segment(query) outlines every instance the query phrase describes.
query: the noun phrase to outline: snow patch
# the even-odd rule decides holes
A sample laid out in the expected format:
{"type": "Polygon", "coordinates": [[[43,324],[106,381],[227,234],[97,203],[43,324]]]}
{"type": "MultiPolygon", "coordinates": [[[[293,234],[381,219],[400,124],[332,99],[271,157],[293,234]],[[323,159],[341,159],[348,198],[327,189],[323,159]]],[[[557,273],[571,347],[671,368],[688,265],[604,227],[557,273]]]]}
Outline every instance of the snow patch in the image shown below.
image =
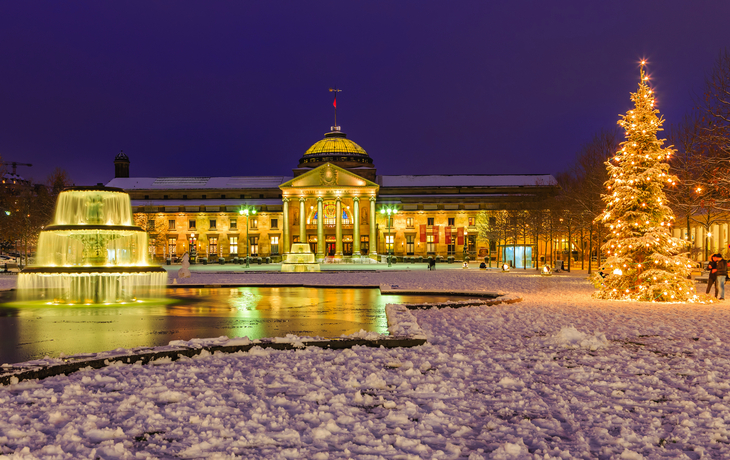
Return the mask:
{"type": "Polygon", "coordinates": [[[605,346],[608,342],[604,334],[600,333],[596,333],[592,335],[578,331],[574,326],[569,326],[567,327],[562,327],[560,331],[551,337],[550,342],[556,345],[568,348],[583,348],[594,351],[605,346]]]}

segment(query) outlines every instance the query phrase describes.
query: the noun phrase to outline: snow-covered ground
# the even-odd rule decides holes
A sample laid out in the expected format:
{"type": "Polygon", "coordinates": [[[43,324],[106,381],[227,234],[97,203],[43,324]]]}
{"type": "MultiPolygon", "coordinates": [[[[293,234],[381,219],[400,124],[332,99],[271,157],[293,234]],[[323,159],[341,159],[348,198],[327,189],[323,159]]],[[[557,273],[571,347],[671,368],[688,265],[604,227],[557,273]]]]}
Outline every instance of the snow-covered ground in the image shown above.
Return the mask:
{"type": "Polygon", "coordinates": [[[438,269],[434,271],[298,274],[239,274],[193,273],[192,283],[277,283],[394,285],[404,289],[458,289],[508,292],[525,298],[521,303],[412,311],[430,342],[418,348],[278,351],[255,348],[247,353],[210,355],[151,365],[119,365],[0,387],[0,450],[12,458],[255,458],[355,459],[438,458],[620,458],[730,458],[730,350],[729,309],[726,304],[704,305],[633,303],[594,300],[584,273],[544,277],[519,270],[509,273],[438,269]]]}

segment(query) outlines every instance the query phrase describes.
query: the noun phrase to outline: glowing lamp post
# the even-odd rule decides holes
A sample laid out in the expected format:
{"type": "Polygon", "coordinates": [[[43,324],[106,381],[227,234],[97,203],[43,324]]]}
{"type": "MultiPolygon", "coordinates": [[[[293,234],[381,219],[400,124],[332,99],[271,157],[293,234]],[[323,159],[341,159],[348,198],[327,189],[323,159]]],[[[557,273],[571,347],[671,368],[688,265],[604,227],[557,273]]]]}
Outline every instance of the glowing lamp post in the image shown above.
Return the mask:
{"type": "Polygon", "coordinates": [[[391,267],[391,246],[388,245],[388,240],[392,239],[391,238],[390,225],[391,220],[391,216],[397,214],[397,208],[381,208],[381,214],[387,215],[388,239],[386,242],[386,246],[388,255],[387,257],[388,263],[388,267],[391,267]]]}
{"type": "Polygon", "coordinates": [[[246,250],[247,248],[246,255],[246,268],[249,268],[249,252],[250,248],[249,243],[249,215],[256,215],[256,209],[252,207],[245,207],[238,211],[240,215],[246,215],[246,250]]]}
{"type": "Polygon", "coordinates": [[[712,237],[712,233],[711,232],[707,232],[706,234],[705,241],[705,260],[709,260],[708,258],[710,239],[712,237]]]}
{"type": "Polygon", "coordinates": [[[464,236],[463,257],[463,261],[466,262],[468,261],[468,228],[464,228],[464,236]]]}

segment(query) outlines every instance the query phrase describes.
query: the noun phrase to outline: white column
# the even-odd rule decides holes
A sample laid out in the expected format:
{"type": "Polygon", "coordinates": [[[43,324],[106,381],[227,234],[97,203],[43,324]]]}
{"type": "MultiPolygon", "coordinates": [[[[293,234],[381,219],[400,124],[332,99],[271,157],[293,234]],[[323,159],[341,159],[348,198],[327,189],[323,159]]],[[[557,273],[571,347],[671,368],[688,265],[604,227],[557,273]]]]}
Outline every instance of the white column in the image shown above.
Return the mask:
{"type": "Polygon", "coordinates": [[[342,257],[343,253],[342,244],[342,199],[338,196],[336,199],[336,236],[335,257],[342,257]]]}
{"type": "Polygon", "coordinates": [[[307,243],[306,236],[306,226],[305,203],[305,198],[300,196],[299,202],[300,206],[299,207],[299,231],[300,243],[307,243]]]}
{"type": "Polygon", "coordinates": [[[360,224],[359,201],[359,197],[354,197],[353,200],[353,250],[353,257],[359,257],[361,252],[360,243],[360,224]]]}
{"type": "Polygon", "coordinates": [[[376,239],[376,214],[375,205],[376,197],[370,197],[370,208],[369,241],[369,254],[372,256],[377,256],[376,239]]]}
{"type": "Polygon", "coordinates": [[[283,253],[290,253],[290,240],[289,217],[289,198],[284,198],[283,201],[283,253]]]}
{"type": "Polygon", "coordinates": [[[323,198],[318,196],[317,201],[317,258],[324,258],[325,254],[325,240],[323,222],[324,213],[323,212],[323,198]]]}

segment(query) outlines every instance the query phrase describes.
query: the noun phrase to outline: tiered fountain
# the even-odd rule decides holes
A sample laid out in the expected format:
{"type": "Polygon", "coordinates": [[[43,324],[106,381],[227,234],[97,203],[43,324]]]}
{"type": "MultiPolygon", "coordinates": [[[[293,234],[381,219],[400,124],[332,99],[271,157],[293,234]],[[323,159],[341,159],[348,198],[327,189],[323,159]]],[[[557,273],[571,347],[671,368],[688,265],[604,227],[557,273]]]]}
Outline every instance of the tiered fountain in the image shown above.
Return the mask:
{"type": "Polygon", "coordinates": [[[43,299],[50,302],[70,304],[85,303],[112,303],[133,301],[139,298],[164,297],[167,274],[163,268],[149,265],[147,258],[147,233],[142,229],[134,225],[129,195],[116,188],[108,188],[101,185],[93,187],[74,187],[60,193],[57,201],[54,221],[41,232],[38,242],[36,264],[23,270],[18,277],[18,296],[20,300],[43,299]]]}
{"type": "Polygon", "coordinates": [[[311,252],[309,244],[305,243],[294,243],[291,248],[291,252],[287,254],[281,266],[281,272],[320,272],[320,267],[318,263],[316,263],[315,255],[311,252]]]}

